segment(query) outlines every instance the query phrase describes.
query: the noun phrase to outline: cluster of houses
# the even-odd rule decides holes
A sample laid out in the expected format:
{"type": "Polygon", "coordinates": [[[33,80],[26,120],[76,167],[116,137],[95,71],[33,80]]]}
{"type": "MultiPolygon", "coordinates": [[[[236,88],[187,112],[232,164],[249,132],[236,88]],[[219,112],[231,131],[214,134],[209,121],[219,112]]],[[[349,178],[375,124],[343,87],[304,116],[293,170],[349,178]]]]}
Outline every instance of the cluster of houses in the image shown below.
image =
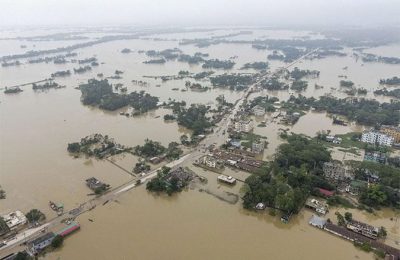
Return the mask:
{"type": "Polygon", "coordinates": [[[214,168],[216,169],[221,168],[225,165],[231,167],[237,168],[246,171],[251,172],[255,172],[263,166],[265,162],[241,154],[217,149],[213,149],[210,154],[204,156],[197,161],[197,163],[202,164],[210,168],[214,168]]]}
{"type": "Polygon", "coordinates": [[[324,203],[316,199],[310,198],[306,200],[305,207],[310,209],[314,211],[318,214],[321,215],[325,215],[329,211],[328,206],[324,203]]]}
{"type": "Polygon", "coordinates": [[[101,189],[101,190],[105,190],[109,188],[109,185],[100,181],[96,178],[95,177],[91,177],[91,178],[86,179],[86,183],[87,187],[96,192],[97,191],[101,189]]]}

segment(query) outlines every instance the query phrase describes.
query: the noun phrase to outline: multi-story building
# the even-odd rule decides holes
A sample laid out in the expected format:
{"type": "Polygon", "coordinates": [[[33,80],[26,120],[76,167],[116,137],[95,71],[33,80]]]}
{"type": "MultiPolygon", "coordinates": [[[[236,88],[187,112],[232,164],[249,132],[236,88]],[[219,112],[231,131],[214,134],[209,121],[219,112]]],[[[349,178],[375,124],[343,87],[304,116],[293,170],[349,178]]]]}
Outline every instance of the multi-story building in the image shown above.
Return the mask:
{"type": "Polygon", "coordinates": [[[390,136],[394,138],[394,142],[396,143],[400,143],[400,127],[391,126],[383,125],[380,130],[380,132],[390,136]]]}
{"type": "Polygon", "coordinates": [[[265,112],[265,108],[260,106],[261,105],[258,105],[254,106],[252,110],[255,116],[264,116],[266,111],[265,112]]]}
{"type": "Polygon", "coordinates": [[[203,164],[211,168],[216,168],[217,166],[217,159],[212,156],[208,155],[207,155],[203,157],[203,164]]]}
{"type": "Polygon", "coordinates": [[[236,121],[234,125],[235,131],[240,132],[250,132],[253,128],[253,124],[251,120],[238,120],[240,121],[236,121]]]}
{"type": "Polygon", "coordinates": [[[394,138],[393,137],[386,134],[374,131],[368,131],[370,132],[365,132],[362,134],[361,141],[367,143],[374,144],[378,143],[379,145],[392,146],[394,142],[394,138]]]}

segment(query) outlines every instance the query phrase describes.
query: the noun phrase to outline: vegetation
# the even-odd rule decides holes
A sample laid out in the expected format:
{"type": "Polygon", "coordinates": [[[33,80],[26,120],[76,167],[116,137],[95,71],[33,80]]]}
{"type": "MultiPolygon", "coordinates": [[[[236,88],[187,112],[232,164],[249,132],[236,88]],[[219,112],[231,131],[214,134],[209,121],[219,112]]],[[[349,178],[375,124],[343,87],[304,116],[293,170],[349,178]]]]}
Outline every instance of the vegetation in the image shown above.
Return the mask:
{"type": "Polygon", "coordinates": [[[244,64],[242,68],[240,69],[249,69],[260,70],[264,70],[268,69],[269,64],[267,63],[269,62],[255,62],[251,63],[248,63],[244,64]]]}
{"type": "Polygon", "coordinates": [[[84,73],[88,71],[91,71],[92,70],[91,66],[83,66],[85,67],[80,67],[76,69],[75,67],[74,69],[74,73],[76,74],[80,74],[84,73]]]}
{"type": "Polygon", "coordinates": [[[145,61],[142,63],[149,64],[163,64],[167,61],[166,60],[161,58],[162,59],[154,59],[146,61],[145,61]]]}
{"type": "Polygon", "coordinates": [[[45,216],[40,210],[36,209],[31,209],[26,215],[26,217],[30,223],[32,223],[39,222],[45,220],[46,217],[45,216]]]}
{"type": "Polygon", "coordinates": [[[308,85],[307,81],[299,80],[297,80],[293,82],[290,88],[291,89],[297,91],[303,91],[307,89],[308,85]]]}
{"type": "Polygon", "coordinates": [[[127,148],[117,143],[112,139],[108,137],[108,135],[95,134],[82,138],[80,142],[69,143],[67,147],[68,152],[72,153],[76,155],[80,154],[80,153],[84,154],[89,157],[94,156],[97,158],[101,159],[109,155],[113,155],[118,154],[125,152],[130,151],[131,148],[127,148]]]}
{"type": "Polygon", "coordinates": [[[80,89],[82,93],[82,97],[81,99],[84,105],[91,105],[98,106],[103,109],[112,111],[129,105],[134,108],[137,113],[144,113],[157,107],[158,98],[144,92],[145,91],[137,92],[132,92],[128,94],[122,94],[114,93],[112,86],[107,80],[103,80],[89,79],[88,83],[80,85],[80,89]]]}
{"type": "Polygon", "coordinates": [[[308,110],[309,107],[313,107],[318,111],[325,111],[329,113],[345,116],[350,120],[353,120],[360,124],[367,125],[397,125],[400,120],[400,113],[397,112],[400,110],[400,102],[394,101],[390,103],[380,103],[375,100],[370,100],[362,98],[349,100],[347,99],[340,99],[330,96],[321,96],[318,101],[314,98],[306,98],[303,96],[299,95],[299,97],[291,97],[289,100],[291,104],[299,108],[303,108],[308,110]]]}
{"type": "Polygon", "coordinates": [[[376,95],[380,95],[392,97],[399,98],[400,100],[400,88],[398,88],[391,90],[386,89],[388,88],[384,88],[382,89],[381,89],[374,91],[375,96],[376,95]]]}
{"type": "Polygon", "coordinates": [[[308,138],[300,135],[293,135],[287,136],[287,143],[280,145],[274,161],[269,169],[256,175],[252,175],[246,179],[247,190],[243,198],[243,206],[248,209],[253,208],[257,203],[262,202],[271,207],[279,209],[287,213],[296,213],[302,206],[306,198],[316,187],[330,188],[330,186],[321,176],[323,162],[330,161],[330,154],[323,146],[308,138]]]}
{"type": "Polygon", "coordinates": [[[147,164],[143,161],[136,163],[134,168],[133,171],[134,173],[138,173],[145,172],[150,170],[150,165],[147,164]]]}
{"type": "Polygon", "coordinates": [[[380,79],[379,84],[388,85],[400,85],[400,78],[395,76],[396,77],[394,77],[387,79],[380,79]]]}
{"type": "Polygon", "coordinates": [[[13,260],[29,260],[34,259],[25,251],[21,251],[23,252],[18,252],[13,260]]]}
{"type": "Polygon", "coordinates": [[[302,70],[297,67],[295,67],[289,74],[291,78],[297,81],[307,76],[310,76],[319,77],[320,72],[316,70],[302,70]]]}
{"type": "Polygon", "coordinates": [[[53,239],[51,243],[51,246],[54,248],[59,248],[63,245],[64,237],[60,235],[56,235],[53,239]]]}
{"type": "Polygon", "coordinates": [[[165,192],[169,195],[173,195],[171,194],[182,191],[182,189],[188,185],[190,181],[192,181],[194,177],[193,175],[184,171],[181,167],[177,170],[173,171],[168,167],[164,167],[158,171],[157,177],[150,180],[146,185],[146,189],[153,192],[165,192]]]}
{"type": "Polygon", "coordinates": [[[6,87],[4,91],[5,94],[13,94],[18,93],[23,91],[22,89],[18,87],[8,88],[6,87]]]}
{"type": "Polygon", "coordinates": [[[290,86],[285,83],[278,80],[280,79],[276,77],[272,77],[261,81],[260,86],[265,89],[270,90],[285,90],[289,88],[289,87],[290,86]]]}
{"type": "Polygon", "coordinates": [[[6,193],[1,187],[0,185],[0,199],[5,199],[6,197],[6,193]]]}
{"type": "Polygon", "coordinates": [[[144,158],[149,158],[161,155],[162,154],[166,151],[166,147],[162,146],[160,142],[149,140],[151,139],[146,139],[144,145],[140,146],[139,145],[134,148],[134,153],[139,156],[146,157],[144,158]]]}
{"type": "Polygon", "coordinates": [[[340,84],[341,87],[345,87],[350,88],[354,86],[354,83],[352,81],[342,80],[341,79],[340,84]]]}
{"type": "Polygon", "coordinates": [[[251,75],[245,74],[247,75],[239,74],[221,74],[223,75],[219,75],[212,77],[210,77],[211,84],[215,87],[220,87],[224,88],[227,87],[232,90],[242,90],[247,88],[253,81],[253,77],[251,75]]]}
{"type": "Polygon", "coordinates": [[[189,129],[193,130],[193,134],[196,135],[205,133],[206,129],[212,126],[210,122],[209,118],[205,117],[208,110],[204,105],[198,105],[192,104],[189,108],[181,107],[180,107],[178,112],[177,110],[177,118],[178,124],[183,126],[189,129]]]}
{"type": "Polygon", "coordinates": [[[210,59],[212,60],[206,60],[204,64],[203,63],[202,68],[207,69],[213,68],[218,69],[231,69],[235,64],[235,62],[228,60],[210,59]]]}
{"type": "Polygon", "coordinates": [[[71,74],[70,70],[65,70],[67,71],[58,71],[54,73],[51,74],[52,79],[53,78],[58,77],[63,77],[70,76],[71,74]]]}
{"type": "Polygon", "coordinates": [[[55,82],[51,81],[40,85],[35,83],[32,84],[32,89],[35,90],[44,90],[54,88],[59,88],[63,87],[61,86],[55,82]]]}
{"type": "Polygon", "coordinates": [[[266,112],[273,112],[276,110],[274,106],[274,103],[278,101],[279,101],[279,99],[275,97],[263,96],[259,96],[250,101],[249,108],[251,109],[258,105],[259,106],[264,107],[266,112]]]}

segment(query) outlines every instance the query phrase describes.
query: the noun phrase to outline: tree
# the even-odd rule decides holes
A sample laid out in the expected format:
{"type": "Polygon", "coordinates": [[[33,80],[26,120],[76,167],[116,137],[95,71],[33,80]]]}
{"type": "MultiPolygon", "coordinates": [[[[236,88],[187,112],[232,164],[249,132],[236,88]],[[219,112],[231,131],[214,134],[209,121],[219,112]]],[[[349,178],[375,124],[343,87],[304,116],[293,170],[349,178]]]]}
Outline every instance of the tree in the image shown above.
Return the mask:
{"type": "Polygon", "coordinates": [[[14,259],[15,260],[28,260],[32,259],[28,254],[28,253],[24,251],[22,252],[18,252],[14,259]]]}
{"type": "Polygon", "coordinates": [[[41,221],[45,219],[46,218],[44,214],[40,210],[36,209],[31,209],[26,215],[27,218],[30,223],[33,223],[41,221]]]}
{"type": "Polygon", "coordinates": [[[335,214],[337,217],[337,221],[339,226],[346,226],[346,222],[344,217],[339,212],[335,212],[335,214]]]}
{"type": "Polygon", "coordinates": [[[387,234],[386,228],[382,226],[379,228],[378,235],[378,237],[381,238],[386,238],[387,234]]]}
{"type": "Polygon", "coordinates": [[[60,235],[56,235],[52,241],[51,244],[53,248],[60,248],[62,246],[64,239],[64,237],[60,235]]]}
{"type": "Polygon", "coordinates": [[[189,137],[187,135],[183,134],[184,135],[180,136],[180,141],[183,145],[187,145],[189,142],[189,137]]]}
{"type": "Polygon", "coordinates": [[[350,212],[345,212],[344,216],[345,220],[349,222],[350,221],[352,221],[352,213],[350,212]]]}

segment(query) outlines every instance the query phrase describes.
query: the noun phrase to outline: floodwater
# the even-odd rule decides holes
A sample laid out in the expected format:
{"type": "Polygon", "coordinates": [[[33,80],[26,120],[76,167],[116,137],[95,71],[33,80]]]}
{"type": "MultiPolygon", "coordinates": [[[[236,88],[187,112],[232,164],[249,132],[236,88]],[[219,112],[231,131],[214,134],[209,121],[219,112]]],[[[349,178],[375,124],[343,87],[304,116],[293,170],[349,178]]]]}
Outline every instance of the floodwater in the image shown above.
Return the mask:
{"type": "Polygon", "coordinates": [[[200,192],[193,190],[180,194],[171,198],[154,196],[147,193],[143,186],[125,194],[116,202],[111,202],[79,218],[82,229],[66,240],[62,250],[46,255],[45,259],[79,259],[83,257],[87,259],[259,259],[263,258],[278,259],[373,259],[372,255],[358,250],[350,243],[306,224],[312,213],[304,211],[292,222],[288,225],[282,224],[277,217],[252,213],[243,210],[238,206],[233,206],[200,192]],[[94,221],[89,223],[88,218],[94,221]]]}
{"type": "MultiPolygon", "coordinates": [[[[185,80],[163,82],[142,76],[176,75],[181,69],[195,73],[203,71],[200,65],[191,65],[171,60],[164,64],[143,64],[149,57],[136,52],[140,50],[160,50],[177,47],[187,54],[192,54],[198,51],[210,54],[210,58],[226,59],[237,55],[235,68],[227,71],[217,69],[216,73],[252,72],[239,69],[244,63],[256,61],[265,61],[269,51],[257,50],[248,45],[232,44],[219,44],[200,49],[189,45],[179,46],[177,41],[136,40],[110,42],[78,50],[78,60],[96,56],[101,64],[90,72],[55,80],[66,88],[35,93],[30,86],[23,87],[24,91],[16,95],[0,94],[0,184],[7,194],[7,198],[0,201],[0,214],[19,209],[25,212],[32,208],[38,208],[50,218],[55,216],[48,206],[49,200],[63,203],[68,210],[91,198],[83,180],[93,176],[115,187],[133,179],[130,175],[108,162],[91,159],[70,157],[66,149],[68,143],[78,141],[83,137],[95,133],[107,134],[123,145],[132,146],[142,144],[146,138],[158,141],[165,145],[172,141],[179,141],[179,137],[188,131],[175,123],[165,123],[162,117],[170,111],[160,109],[135,118],[120,116],[119,111],[107,112],[80,104],[80,90],[73,88],[102,72],[106,76],[112,76],[116,70],[124,71],[122,80],[109,80],[113,83],[122,83],[131,91],[145,91],[165,101],[169,99],[184,100],[189,104],[196,103],[214,105],[216,96],[223,94],[228,102],[234,102],[242,93],[217,88],[206,92],[172,91],[173,88],[184,89],[185,80]],[[141,80],[149,82],[149,86],[144,87],[132,84],[131,80],[141,80]],[[134,52],[126,55],[119,52],[124,48],[131,48],[134,52]]],[[[368,259],[373,257],[354,248],[352,244],[310,227],[307,223],[311,213],[305,210],[288,225],[282,224],[278,218],[263,214],[250,213],[241,209],[240,202],[233,205],[217,198],[229,192],[240,194],[240,183],[233,188],[216,183],[216,174],[188,165],[197,173],[210,179],[206,187],[211,193],[189,190],[172,197],[158,197],[147,193],[143,187],[129,191],[117,200],[78,218],[83,229],[66,240],[65,245],[61,250],[47,255],[47,259],[237,259],[252,259],[266,257],[273,259],[368,259]]],[[[382,64],[361,64],[348,57],[308,61],[297,65],[303,68],[321,70],[321,78],[310,81],[325,85],[324,89],[314,90],[312,83],[304,95],[316,97],[332,91],[329,86],[337,86],[342,67],[349,66],[347,73],[352,80],[369,89],[375,88],[379,79],[394,76],[398,68],[382,64]]],[[[309,112],[293,126],[284,126],[270,121],[265,128],[255,127],[255,133],[268,137],[269,145],[265,152],[266,159],[271,159],[275,150],[282,141],[279,137],[279,128],[312,136],[321,130],[330,130],[335,134],[362,130],[361,126],[351,125],[347,127],[332,125],[332,120],[324,113],[309,112]]],[[[50,64],[24,64],[18,67],[0,67],[0,88],[49,78],[55,71],[78,68],[77,62],[58,65],[50,64]]],[[[164,38],[175,39],[208,37],[232,33],[228,31],[221,31],[158,36],[164,38]]],[[[24,41],[5,40],[0,43],[0,55],[19,53],[15,46],[20,46],[24,41]]],[[[131,170],[137,161],[135,156],[128,155],[112,158],[126,169],[131,170]]],[[[279,31],[274,34],[269,30],[262,32],[255,32],[253,36],[261,38],[290,37],[290,31],[279,31]]],[[[290,96],[287,92],[264,92],[259,95],[276,95],[283,101],[290,96]]],[[[37,48],[63,46],[63,42],[39,42],[37,48]]],[[[249,174],[226,169],[225,173],[244,180],[249,174]]],[[[383,215],[380,224],[390,227],[390,215],[383,215]]],[[[283,64],[274,60],[270,63],[272,71],[283,64]]],[[[292,32],[292,37],[308,36],[308,32],[292,32]]],[[[234,39],[248,39],[252,35],[239,35],[234,39]]],[[[14,36],[13,32],[7,32],[4,37],[14,36]]],[[[35,31],[35,35],[43,35],[47,33],[35,31]]]]}

